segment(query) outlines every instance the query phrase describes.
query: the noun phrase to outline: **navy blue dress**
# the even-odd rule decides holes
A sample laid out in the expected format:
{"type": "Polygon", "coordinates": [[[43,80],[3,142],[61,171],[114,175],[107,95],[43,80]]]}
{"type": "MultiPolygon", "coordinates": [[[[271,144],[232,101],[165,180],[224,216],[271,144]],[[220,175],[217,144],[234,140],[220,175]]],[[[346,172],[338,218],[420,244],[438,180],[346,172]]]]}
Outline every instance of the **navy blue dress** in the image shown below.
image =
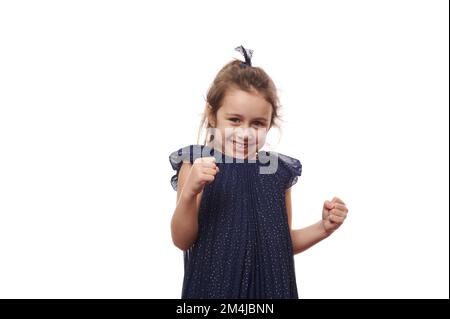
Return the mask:
{"type": "Polygon", "coordinates": [[[190,248],[184,252],[184,277],[181,298],[185,299],[196,298],[230,298],[234,299],[245,298],[259,299],[264,298],[298,298],[294,262],[293,248],[287,218],[285,202],[285,190],[295,184],[301,173],[302,167],[299,160],[276,152],[259,151],[256,159],[236,159],[208,146],[202,145],[188,145],[172,153],[169,158],[171,164],[176,173],[171,179],[172,189],[177,190],[178,174],[184,160],[193,163],[196,158],[214,156],[220,170],[216,175],[214,181],[204,187],[198,215],[198,237],[190,248]]]}

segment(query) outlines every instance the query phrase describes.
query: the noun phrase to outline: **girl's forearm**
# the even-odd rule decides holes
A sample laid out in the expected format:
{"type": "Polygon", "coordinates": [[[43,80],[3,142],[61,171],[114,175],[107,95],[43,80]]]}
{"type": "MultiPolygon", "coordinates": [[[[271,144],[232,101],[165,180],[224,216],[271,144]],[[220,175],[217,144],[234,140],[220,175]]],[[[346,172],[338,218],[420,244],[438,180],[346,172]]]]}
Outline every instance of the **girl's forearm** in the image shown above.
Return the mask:
{"type": "Polygon", "coordinates": [[[198,230],[198,209],[197,200],[196,196],[192,196],[189,194],[184,194],[182,192],[179,199],[171,221],[171,231],[173,243],[182,250],[187,250],[194,242],[197,236],[198,230]]]}
{"type": "Polygon", "coordinates": [[[297,254],[304,251],[322,240],[328,237],[331,233],[327,233],[323,226],[322,221],[320,221],[307,227],[301,229],[291,230],[291,237],[293,246],[293,250],[294,254],[297,254]]]}

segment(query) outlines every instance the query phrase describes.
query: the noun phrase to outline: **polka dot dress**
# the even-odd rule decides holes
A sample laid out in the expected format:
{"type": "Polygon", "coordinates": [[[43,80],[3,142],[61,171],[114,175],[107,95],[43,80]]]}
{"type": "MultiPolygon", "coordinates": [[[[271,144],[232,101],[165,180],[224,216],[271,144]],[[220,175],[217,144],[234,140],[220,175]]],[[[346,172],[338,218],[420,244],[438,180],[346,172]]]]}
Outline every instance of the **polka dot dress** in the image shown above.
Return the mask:
{"type": "Polygon", "coordinates": [[[220,170],[216,175],[213,182],[205,186],[199,208],[198,221],[199,226],[197,239],[191,247],[184,252],[184,277],[181,298],[185,299],[220,298],[250,298],[254,299],[267,298],[298,298],[294,264],[293,249],[288,224],[285,202],[285,190],[295,184],[301,173],[302,167],[299,160],[276,152],[259,151],[256,159],[240,159],[231,157],[217,150],[204,145],[189,145],[170,154],[169,160],[176,173],[171,179],[173,190],[177,189],[179,171],[183,161],[194,162],[196,158],[214,156],[220,170]]]}

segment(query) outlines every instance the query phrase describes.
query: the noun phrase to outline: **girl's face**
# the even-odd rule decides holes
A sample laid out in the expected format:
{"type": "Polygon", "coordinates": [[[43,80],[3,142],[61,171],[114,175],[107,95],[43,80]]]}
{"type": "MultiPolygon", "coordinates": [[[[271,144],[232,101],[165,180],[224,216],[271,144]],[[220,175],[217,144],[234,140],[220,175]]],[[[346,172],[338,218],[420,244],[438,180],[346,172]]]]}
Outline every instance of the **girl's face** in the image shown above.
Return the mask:
{"type": "Polygon", "coordinates": [[[224,98],[223,103],[217,112],[216,119],[211,119],[210,122],[215,129],[211,131],[214,134],[213,147],[220,150],[227,155],[232,157],[244,159],[255,159],[257,151],[265,144],[266,135],[269,129],[272,112],[272,105],[257,93],[248,93],[238,89],[234,89],[228,91],[224,98]]]}

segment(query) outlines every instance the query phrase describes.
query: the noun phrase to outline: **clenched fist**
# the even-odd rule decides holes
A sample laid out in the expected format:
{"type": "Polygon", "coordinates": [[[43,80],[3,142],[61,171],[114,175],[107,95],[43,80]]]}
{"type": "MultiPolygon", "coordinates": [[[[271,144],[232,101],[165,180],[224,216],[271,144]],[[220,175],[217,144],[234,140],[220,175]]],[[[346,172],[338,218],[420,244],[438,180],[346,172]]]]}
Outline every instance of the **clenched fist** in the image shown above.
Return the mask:
{"type": "Polygon", "coordinates": [[[333,232],[342,225],[347,216],[348,210],[345,204],[340,198],[334,197],[331,202],[329,201],[325,201],[323,206],[322,221],[325,231],[329,234],[333,232]]]}
{"type": "Polygon", "coordinates": [[[184,191],[193,196],[194,196],[200,193],[206,185],[210,183],[215,179],[215,175],[219,172],[219,169],[215,162],[215,157],[200,157],[195,160],[191,168],[184,187],[184,191]]]}

